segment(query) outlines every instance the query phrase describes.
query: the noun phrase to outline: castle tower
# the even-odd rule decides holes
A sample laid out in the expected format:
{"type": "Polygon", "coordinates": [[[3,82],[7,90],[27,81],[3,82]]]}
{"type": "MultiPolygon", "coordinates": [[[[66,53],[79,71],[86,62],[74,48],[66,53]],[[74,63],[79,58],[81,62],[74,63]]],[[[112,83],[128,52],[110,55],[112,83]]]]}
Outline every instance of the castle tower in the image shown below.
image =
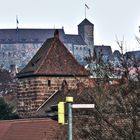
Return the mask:
{"type": "Polygon", "coordinates": [[[77,82],[83,82],[84,84],[88,83],[88,79],[89,73],[84,67],[79,64],[73,56],[59,39],[59,33],[57,29],[54,34],[54,37],[52,38],[47,39],[42,46],[27,65],[26,64],[25,68],[18,73],[17,76],[19,79],[18,93],[17,98],[18,102],[17,104],[18,112],[19,116],[23,118],[26,117],[31,117],[42,104],[48,99],[54,95],[52,94],[56,93],[56,91],[60,90],[64,82],[65,81],[68,85],[69,89],[73,89],[76,88],[77,82]]]}
{"type": "Polygon", "coordinates": [[[81,35],[81,36],[87,45],[94,45],[94,24],[93,24],[88,20],[85,18],[78,26],[78,34],[81,35]]]}

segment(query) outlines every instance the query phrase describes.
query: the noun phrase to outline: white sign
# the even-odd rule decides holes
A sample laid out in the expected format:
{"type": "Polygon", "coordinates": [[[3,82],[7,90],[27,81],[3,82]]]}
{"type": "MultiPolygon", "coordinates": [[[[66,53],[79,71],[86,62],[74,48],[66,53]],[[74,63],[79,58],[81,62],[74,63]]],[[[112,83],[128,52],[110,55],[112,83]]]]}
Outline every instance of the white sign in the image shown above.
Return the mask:
{"type": "Polygon", "coordinates": [[[72,108],[95,108],[95,104],[72,104],[72,108]]]}

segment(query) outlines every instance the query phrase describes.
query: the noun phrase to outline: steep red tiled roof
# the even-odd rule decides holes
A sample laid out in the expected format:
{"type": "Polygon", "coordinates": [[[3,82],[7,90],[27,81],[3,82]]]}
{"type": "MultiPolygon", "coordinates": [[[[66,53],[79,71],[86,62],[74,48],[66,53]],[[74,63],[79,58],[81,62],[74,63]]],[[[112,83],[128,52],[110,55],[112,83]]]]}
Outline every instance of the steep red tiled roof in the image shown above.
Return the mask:
{"type": "Polygon", "coordinates": [[[58,37],[54,37],[47,40],[45,42],[36,54],[23,70],[16,76],[20,77],[18,78],[23,77],[36,75],[57,76],[88,76],[88,73],[84,67],[79,64],[73,56],[59,39],[58,37]]]}
{"type": "Polygon", "coordinates": [[[57,133],[59,128],[58,127],[58,123],[55,121],[48,119],[29,119],[27,120],[22,120],[4,121],[0,121],[0,140],[55,140],[56,138],[57,133]]]}

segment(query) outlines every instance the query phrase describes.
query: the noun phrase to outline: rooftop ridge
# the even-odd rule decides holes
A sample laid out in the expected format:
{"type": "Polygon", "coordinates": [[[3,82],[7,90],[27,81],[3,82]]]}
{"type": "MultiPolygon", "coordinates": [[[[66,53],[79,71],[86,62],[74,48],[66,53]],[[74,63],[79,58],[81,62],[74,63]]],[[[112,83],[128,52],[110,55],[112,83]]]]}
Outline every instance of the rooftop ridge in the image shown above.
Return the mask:
{"type": "Polygon", "coordinates": [[[61,30],[65,30],[62,28],[54,28],[56,29],[52,28],[41,28],[37,27],[36,29],[36,27],[32,28],[26,27],[28,28],[24,27],[22,28],[18,27],[18,29],[16,28],[0,28],[0,30],[23,30],[21,29],[27,30],[25,29],[30,30],[30,29],[33,30],[31,29],[36,30],[57,30],[55,29],[61,30]]]}
{"type": "Polygon", "coordinates": [[[85,25],[94,25],[94,24],[90,22],[86,17],[78,26],[85,25]]]}

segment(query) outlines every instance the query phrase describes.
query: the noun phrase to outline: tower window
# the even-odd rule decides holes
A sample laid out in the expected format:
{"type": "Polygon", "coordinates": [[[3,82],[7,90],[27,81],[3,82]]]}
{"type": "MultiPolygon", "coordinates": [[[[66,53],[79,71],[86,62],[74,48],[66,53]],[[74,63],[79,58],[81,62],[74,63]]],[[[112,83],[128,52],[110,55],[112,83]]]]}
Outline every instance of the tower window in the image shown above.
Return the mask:
{"type": "Polygon", "coordinates": [[[48,85],[50,88],[51,84],[51,80],[48,80],[48,85]]]}

